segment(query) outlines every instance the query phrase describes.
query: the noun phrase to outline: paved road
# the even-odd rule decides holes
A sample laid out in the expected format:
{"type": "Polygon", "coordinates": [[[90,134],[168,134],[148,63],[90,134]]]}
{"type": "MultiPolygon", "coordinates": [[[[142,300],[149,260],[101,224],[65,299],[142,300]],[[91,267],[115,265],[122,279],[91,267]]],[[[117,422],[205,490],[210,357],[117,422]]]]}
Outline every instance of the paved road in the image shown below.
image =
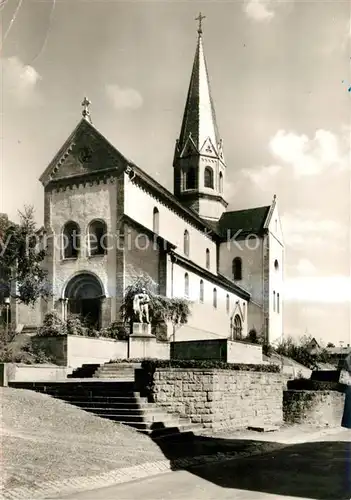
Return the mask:
{"type": "Polygon", "coordinates": [[[322,438],[323,440],[289,446],[277,452],[245,459],[193,468],[189,471],[180,471],[161,475],[132,483],[77,494],[65,498],[73,500],[164,500],[168,499],[177,500],[201,499],[206,500],[255,500],[284,499],[349,500],[351,496],[351,432],[342,433],[322,438]]]}

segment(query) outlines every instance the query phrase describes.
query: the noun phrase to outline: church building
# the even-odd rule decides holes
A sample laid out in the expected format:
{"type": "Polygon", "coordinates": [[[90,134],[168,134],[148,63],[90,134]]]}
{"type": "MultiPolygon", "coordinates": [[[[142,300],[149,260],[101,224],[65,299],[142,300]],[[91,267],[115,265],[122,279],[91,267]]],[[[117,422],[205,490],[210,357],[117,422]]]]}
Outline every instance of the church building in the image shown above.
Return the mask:
{"type": "Polygon", "coordinates": [[[196,49],[180,133],[175,145],[173,165],[173,194],[138,166],[128,159],[98,131],[90,117],[90,101],[83,100],[83,117],[40,178],[45,190],[44,225],[48,247],[47,267],[52,288],[52,299],[41,312],[55,310],[65,319],[70,312],[91,316],[100,329],[119,319],[119,310],[125,289],[142,273],[148,275],[157,285],[157,292],[168,297],[187,297],[191,302],[191,314],[188,323],[176,330],[175,341],[220,338],[242,339],[253,329],[272,343],[282,337],[284,247],[276,197],[266,206],[231,210],[225,198],[227,170],[233,168],[226,163],[223,144],[218,128],[205,57],[200,16],[196,49]]]}

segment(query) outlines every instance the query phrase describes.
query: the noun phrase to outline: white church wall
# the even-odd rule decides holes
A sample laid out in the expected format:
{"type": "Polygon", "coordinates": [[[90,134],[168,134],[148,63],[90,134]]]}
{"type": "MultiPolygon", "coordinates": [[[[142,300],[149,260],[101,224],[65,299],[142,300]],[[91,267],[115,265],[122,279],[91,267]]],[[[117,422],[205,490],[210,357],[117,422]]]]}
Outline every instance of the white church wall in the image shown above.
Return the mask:
{"type": "Polygon", "coordinates": [[[166,240],[177,246],[176,252],[184,256],[183,246],[184,236],[184,231],[188,230],[190,238],[189,250],[189,259],[206,269],[206,248],[210,249],[210,271],[216,275],[216,244],[207,236],[178,215],[165,205],[135,184],[126,175],[125,188],[125,202],[124,209],[126,215],[152,231],[153,229],[153,210],[155,206],[159,211],[159,235],[166,240]]]}
{"type": "MultiPolygon", "coordinates": [[[[54,234],[53,257],[54,267],[52,280],[53,284],[53,292],[56,299],[61,298],[65,285],[74,274],[85,271],[91,272],[97,275],[103,284],[106,296],[111,297],[115,296],[116,284],[116,254],[114,238],[116,223],[116,185],[112,183],[98,184],[75,187],[64,191],[53,191],[51,195],[51,226],[54,234]],[[107,255],[89,257],[86,237],[89,223],[94,219],[103,219],[107,226],[107,231],[110,236],[107,255]],[[64,224],[71,220],[79,224],[81,235],[81,250],[77,259],[62,259],[61,236],[64,224]]],[[[111,301],[111,314],[113,319],[115,313],[115,301],[111,301]]]]}
{"type": "MultiPolygon", "coordinates": [[[[174,264],[173,271],[173,291],[172,295],[176,297],[185,297],[185,273],[188,273],[189,281],[189,293],[188,298],[191,302],[191,313],[187,324],[177,329],[175,337],[176,341],[207,339],[218,338],[226,338],[230,337],[231,331],[231,317],[237,306],[236,302],[239,301],[242,311],[247,311],[247,302],[234,294],[219,286],[203,278],[179,265],[174,264]],[[204,300],[200,303],[200,280],[202,279],[204,283],[204,300]],[[217,291],[217,308],[213,304],[213,290],[215,287],[217,291]],[[227,312],[227,295],[229,295],[229,312],[227,312]]],[[[243,321],[243,336],[247,335],[247,315],[245,314],[243,321]]]]}
{"type": "Polygon", "coordinates": [[[269,289],[270,293],[269,302],[269,342],[274,343],[278,341],[282,338],[283,330],[283,314],[284,272],[284,249],[281,238],[282,238],[279,218],[276,208],[273,212],[269,227],[269,289]]]}
{"type": "Polygon", "coordinates": [[[229,240],[220,244],[219,272],[230,280],[233,280],[232,266],[233,260],[237,257],[242,258],[242,280],[236,282],[236,284],[242,287],[251,294],[251,299],[260,305],[263,303],[263,249],[262,240],[258,237],[250,240],[234,241],[229,240]]]}

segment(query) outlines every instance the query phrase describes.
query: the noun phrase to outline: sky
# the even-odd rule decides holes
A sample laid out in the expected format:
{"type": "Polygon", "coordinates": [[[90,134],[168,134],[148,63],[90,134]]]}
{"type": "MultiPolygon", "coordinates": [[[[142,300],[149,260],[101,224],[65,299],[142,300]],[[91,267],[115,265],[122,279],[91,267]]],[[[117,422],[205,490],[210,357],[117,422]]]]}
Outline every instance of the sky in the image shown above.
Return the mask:
{"type": "Polygon", "coordinates": [[[92,102],[91,112],[94,125],[122,153],[172,191],[174,145],[179,133],[197,39],[195,16],[201,11],[206,17],[203,22],[203,39],[216,113],[227,165],[227,199],[232,210],[269,204],[276,193],[286,246],[284,335],[313,335],[318,341],[351,344],[351,48],[351,2],[290,0],[199,1],[31,0],[0,0],[2,35],[3,42],[0,50],[1,76],[0,212],[6,212],[13,220],[24,204],[34,204],[39,225],[43,219],[43,190],[38,178],[81,118],[81,101],[86,94],[92,102]]]}

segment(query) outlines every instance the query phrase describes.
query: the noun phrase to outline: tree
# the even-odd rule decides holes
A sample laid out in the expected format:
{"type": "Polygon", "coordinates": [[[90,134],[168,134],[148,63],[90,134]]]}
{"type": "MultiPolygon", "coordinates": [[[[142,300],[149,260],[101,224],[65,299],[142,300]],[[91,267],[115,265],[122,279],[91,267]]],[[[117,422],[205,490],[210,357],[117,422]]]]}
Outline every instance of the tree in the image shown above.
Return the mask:
{"type": "Polygon", "coordinates": [[[160,295],[156,293],[157,285],[148,275],[144,274],[136,278],[134,282],[126,288],[123,302],[120,311],[123,323],[131,323],[134,315],[133,308],[133,299],[135,295],[145,289],[150,298],[150,322],[155,325],[164,323],[171,322],[173,326],[173,331],[175,331],[176,327],[186,323],[190,314],[190,302],[183,298],[171,298],[160,295]]]}
{"type": "Polygon", "coordinates": [[[327,347],[328,348],[335,348],[335,346],[332,342],[328,342],[327,347]]]}
{"type": "Polygon", "coordinates": [[[311,342],[313,338],[309,336],[304,336],[298,340],[298,341],[291,337],[286,338],[277,346],[276,351],[279,354],[291,358],[301,364],[313,370],[317,368],[320,363],[328,363],[329,359],[329,355],[326,349],[322,348],[311,350],[311,342]]]}
{"type": "Polygon", "coordinates": [[[23,212],[19,212],[20,220],[19,224],[15,224],[10,222],[6,223],[5,219],[1,219],[0,230],[0,293],[4,296],[10,296],[27,305],[33,305],[39,297],[48,298],[49,294],[46,278],[47,274],[43,266],[43,262],[45,258],[46,252],[44,248],[38,248],[38,234],[34,217],[34,209],[30,206],[26,206],[23,212]]]}

